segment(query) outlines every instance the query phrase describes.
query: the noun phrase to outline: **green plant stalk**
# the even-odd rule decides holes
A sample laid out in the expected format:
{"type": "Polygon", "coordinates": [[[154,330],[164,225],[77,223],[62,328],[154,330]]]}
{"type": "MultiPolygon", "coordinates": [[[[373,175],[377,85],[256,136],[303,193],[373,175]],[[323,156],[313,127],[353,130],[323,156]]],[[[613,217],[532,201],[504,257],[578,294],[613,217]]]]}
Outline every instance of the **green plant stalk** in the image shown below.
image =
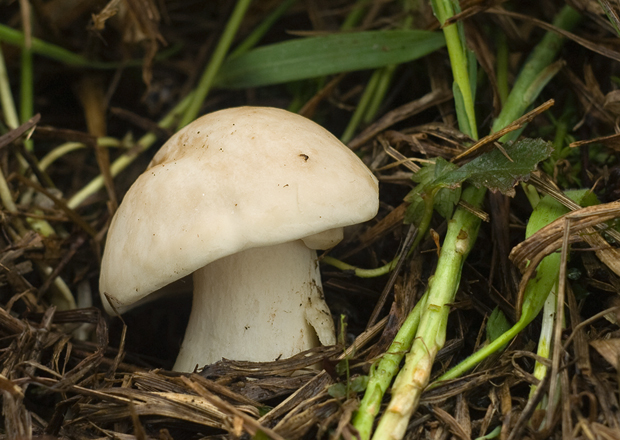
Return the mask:
{"type": "MultiPolygon", "coordinates": [[[[431,282],[428,298],[424,311],[418,311],[416,306],[416,314],[423,313],[421,318],[426,325],[419,330],[410,328],[405,329],[403,337],[410,340],[417,330],[416,340],[403,369],[394,383],[391,402],[381,420],[373,438],[402,438],[411,415],[417,406],[422,389],[428,382],[436,353],[445,344],[445,334],[449,308],[446,304],[453,298],[460,281],[460,273],[465,257],[475,241],[480,223],[473,215],[459,208],[450,223],[434,279],[441,280],[435,283],[431,282]],[[473,216],[469,226],[462,229],[459,220],[473,216]]],[[[477,132],[471,85],[470,86],[467,60],[464,55],[464,46],[461,40],[456,26],[446,26],[444,30],[456,84],[462,89],[461,94],[466,115],[467,127],[460,128],[473,138],[477,140],[477,132]]],[[[354,423],[364,440],[369,438],[373,423],[389,381],[398,368],[398,363],[395,363],[391,372],[380,379],[383,387],[376,384],[367,389],[354,423]]],[[[481,203],[485,193],[485,189],[469,189],[463,192],[464,200],[481,203]]],[[[448,4],[448,10],[443,9],[444,4],[440,2],[432,2],[441,24],[452,14],[452,7],[448,4]]],[[[376,110],[379,101],[375,98],[370,108],[376,110]]],[[[425,234],[426,229],[420,227],[419,238],[425,234]]],[[[394,68],[390,70],[384,69],[388,74],[393,73],[394,68]]],[[[364,113],[370,109],[365,108],[359,112],[364,113]]],[[[373,93],[380,87],[373,87],[373,93]]],[[[430,209],[432,213],[432,196],[430,209]]]]}
{"type": "MultiPolygon", "coordinates": [[[[0,99],[6,123],[10,129],[16,129],[19,125],[19,120],[14,100],[12,95],[4,58],[0,47],[0,99]]],[[[59,306],[59,308],[68,309],[75,308],[75,302],[72,293],[62,278],[58,277],[53,282],[55,301],[59,306]]],[[[12,214],[17,214],[17,208],[12,198],[11,192],[3,173],[0,170],[0,200],[6,211],[12,214]]],[[[17,217],[12,222],[16,230],[17,236],[24,236],[27,230],[24,224],[17,217]]],[[[37,263],[37,269],[46,274],[51,273],[52,269],[48,266],[41,263],[37,263]]],[[[25,163],[24,159],[18,155],[21,164],[25,163]]],[[[23,35],[19,39],[23,44],[23,35]]]]}
{"type": "Polygon", "coordinates": [[[560,152],[565,146],[567,137],[569,132],[569,128],[566,115],[566,112],[556,123],[556,133],[554,137],[553,143],[556,154],[560,152]]]}
{"type": "Polygon", "coordinates": [[[477,438],[474,440],[487,440],[494,439],[499,437],[501,432],[501,426],[498,426],[489,433],[483,436],[477,438]]]}
{"type": "MultiPolygon", "coordinates": [[[[328,256],[321,257],[321,263],[328,264],[341,270],[346,271],[352,271],[355,276],[362,278],[373,278],[387,274],[396,268],[398,264],[398,256],[388,263],[380,267],[373,269],[364,269],[353,266],[335,258],[328,256]]],[[[424,200],[425,210],[417,231],[416,237],[406,257],[411,255],[425,235],[429,228],[432,219],[435,195],[441,188],[437,188],[429,194],[425,196],[424,200]]]]}
{"type": "MultiPolygon", "coordinates": [[[[548,359],[551,353],[551,344],[557,307],[557,283],[552,289],[544,305],[542,313],[542,322],[537,351],[537,355],[543,358],[548,359]]],[[[568,125],[565,117],[562,117],[555,123],[556,131],[553,142],[555,152],[552,156],[553,162],[555,162],[555,157],[561,150],[564,147],[565,139],[568,133],[568,125]]],[[[546,365],[536,361],[533,374],[538,380],[543,380],[546,374],[548,369],[546,365]]],[[[532,185],[523,184],[525,190],[526,187],[532,193],[538,194],[532,185]]],[[[537,385],[532,385],[530,389],[530,399],[532,398],[537,389],[537,385]]],[[[544,399],[538,406],[538,408],[544,408],[544,399]]],[[[530,200],[533,208],[535,209],[537,205],[530,200]]],[[[567,114],[565,110],[564,115],[567,114]]]]}
{"type": "MultiPolygon", "coordinates": [[[[33,64],[32,51],[28,48],[24,47],[22,50],[21,59],[20,110],[20,119],[22,123],[26,122],[33,116],[34,108],[33,76],[33,64]]],[[[32,151],[32,145],[29,146],[28,151],[32,151]]]]}
{"type": "Polygon", "coordinates": [[[537,275],[531,279],[527,286],[524,296],[523,312],[518,322],[508,331],[442,375],[434,382],[432,386],[436,386],[439,382],[456,378],[466,373],[492,354],[500,350],[509,343],[536,317],[542,308],[550,290],[557,280],[557,275],[559,271],[560,260],[559,255],[550,255],[542,260],[537,271],[537,275]]]}
{"type": "MultiPolygon", "coordinates": [[[[31,49],[33,53],[39,54],[72,66],[111,69],[118,68],[121,63],[109,63],[92,61],[63,48],[33,37],[31,40],[31,49]]],[[[0,25],[0,41],[23,48],[24,46],[24,33],[4,25],[0,25]]]]}
{"type": "Polygon", "coordinates": [[[395,72],[398,66],[393,64],[380,69],[380,76],[371,100],[364,115],[363,122],[367,124],[371,123],[375,118],[384,99],[395,72]]]}
{"type": "Polygon", "coordinates": [[[212,87],[216,76],[223,62],[248,8],[252,0],[238,0],[229,20],[210,60],[199,82],[188,107],[178,125],[177,130],[182,128],[194,120],[198,116],[201,107],[205,99],[212,87]]]}
{"type": "Polygon", "coordinates": [[[340,27],[341,31],[348,31],[353,29],[362,19],[371,0],[357,0],[357,2],[340,27]]]}
{"type": "Polygon", "coordinates": [[[374,269],[365,269],[354,266],[327,255],[322,257],[320,260],[321,263],[327,264],[343,271],[353,272],[354,275],[360,278],[373,278],[390,273],[397,265],[397,260],[395,259],[384,265],[374,269]]]}
{"type": "MultiPolygon", "coordinates": [[[[132,149],[119,157],[111,164],[110,169],[111,175],[115,177],[135,160],[140,154],[148,149],[158,138],[152,133],[148,133],[137,141],[140,150],[136,151],[132,149]]],[[[85,200],[104,186],[104,178],[100,175],[92,180],[68,200],[67,205],[70,209],[74,209],[81,205],[85,200]]],[[[179,115],[183,113],[187,108],[194,93],[190,93],[179,103],[160,121],[158,125],[163,128],[172,128],[179,115]]]]}
{"type": "Polygon", "coordinates": [[[241,43],[230,53],[229,58],[232,58],[240,55],[255,47],[262,38],[279,18],[298,0],[284,0],[263,20],[261,22],[245,39],[242,43],[241,43]]]}
{"type": "Polygon", "coordinates": [[[427,293],[425,293],[405,320],[387,351],[376,364],[371,367],[368,384],[362,400],[353,421],[353,425],[358,431],[361,440],[369,440],[371,435],[374,421],[380,410],[383,397],[399,368],[401,362],[406,353],[410,350],[413,343],[413,338],[417,330],[420,321],[421,311],[426,305],[427,293]]]}
{"type": "Polygon", "coordinates": [[[459,36],[457,25],[451,25],[444,28],[444,34],[455,81],[459,88],[462,95],[465,111],[469,126],[467,128],[460,127],[462,131],[473,139],[478,139],[477,127],[474,106],[474,102],[471,89],[466,57],[459,36]]]}
{"type": "Polygon", "coordinates": [[[10,87],[10,83],[8,78],[8,74],[1,46],[0,44],[0,100],[3,113],[5,117],[5,121],[10,129],[16,129],[19,125],[19,120],[10,87]]]}
{"type": "MultiPolygon", "coordinates": [[[[491,343],[470,356],[438,378],[434,385],[441,381],[456,378],[470,370],[487,357],[501,349],[522,331],[540,312],[553,288],[557,284],[561,260],[559,252],[549,255],[542,260],[536,270],[536,274],[528,283],[525,290],[521,316],[518,322],[509,330],[491,343]]],[[[540,229],[569,211],[568,209],[547,195],[539,202],[530,218],[526,231],[526,238],[531,236],[540,229]]],[[[590,193],[586,190],[568,191],[566,195],[574,201],[580,204],[586,202],[590,193]]]]}
{"type": "MultiPolygon", "coordinates": [[[[68,65],[78,67],[83,67],[95,69],[118,69],[119,67],[128,66],[138,67],[142,65],[143,61],[139,59],[125,62],[103,62],[91,60],[58,46],[33,37],[31,40],[31,49],[33,54],[41,55],[68,65]]],[[[5,25],[0,24],[0,41],[22,48],[24,47],[24,34],[20,31],[11,28],[5,25]]],[[[180,45],[173,45],[169,49],[162,51],[156,56],[156,60],[168,57],[169,55],[178,51],[180,45]]]]}
{"type": "MultiPolygon", "coordinates": [[[[468,127],[460,126],[461,131],[468,135],[473,139],[478,139],[474,102],[468,68],[468,62],[465,52],[465,45],[461,38],[457,24],[453,24],[448,26],[444,26],[443,29],[453,74],[454,80],[461,93],[463,101],[466,119],[468,123],[468,127]]],[[[452,3],[450,0],[435,0],[431,2],[434,13],[442,26],[448,18],[454,15],[452,3]]]]}
{"type": "MultiPolygon", "coordinates": [[[[393,378],[397,373],[403,357],[411,348],[414,337],[417,331],[422,311],[426,306],[428,295],[427,291],[406,318],[385,355],[380,360],[377,366],[372,368],[370,372],[368,385],[354,419],[353,424],[358,431],[362,440],[368,440],[371,434],[374,421],[380,409],[383,397],[393,378]]],[[[439,187],[424,197],[425,211],[419,225],[416,238],[407,256],[415,249],[430,226],[434,205],[434,199],[439,187]]],[[[390,264],[396,265],[398,260],[394,259],[390,264]]]]}
{"type": "Polygon", "coordinates": [[[617,18],[616,12],[612,9],[613,7],[609,2],[605,2],[601,0],[598,0],[598,3],[603,10],[604,10],[607,17],[611,25],[619,37],[620,35],[620,29],[617,23],[617,18]]]}
{"type": "MultiPolygon", "coordinates": [[[[30,42],[32,36],[24,34],[24,43],[21,54],[21,71],[20,94],[20,119],[23,124],[31,119],[34,113],[34,90],[33,67],[33,55],[30,42]]],[[[32,230],[46,237],[53,235],[57,233],[47,220],[39,218],[27,217],[26,220],[32,230]]],[[[20,172],[24,173],[29,166],[20,153],[16,153],[20,166],[20,172]]],[[[34,148],[34,142],[30,139],[23,140],[25,151],[32,152],[34,148]]],[[[30,189],[20,196],[20,201],[22,204],[25,200],[29,200],[34,190],[30,189]]],[[[33,175],[31,179],[36,181],[37,177],[33,175]]],[[[35,213],[40,214],[40,210],[35,210],[35,213]]],[[[28,18],[29,19],[30,14],[26,14],[28,18]]],[[[60,299],[65,302],[64,298],[60,299]]]]}
{"type": "MultiPolygon", "coordinates": [[[[498,131],[524,114],[536,98],[537,94],[530,93],[532,85],[538,83],[538,77],[555,59],[563,41],[563,37],[553,32],[547,32],[541,41],[532,52],[522,69],[500,114],[493,124],[492,131],[498,131]]],[[[564,6],[553,21],[554,26],[566,30],[570,30],[576,26],[581,18],[580,14],[569,6],[564,6]]],[[[514,135],[507,135],[503,141],[514,138],[514,135]]]]}
{"type": "Polygon", "coordinates": [[[381,69],[377,69],[373,73],[370,78],[351,118],[340,139],[346,145],[353,137],[357,128],[360,124],[372,100],[372,98],[377,88],[381,78],[381,69]]]}
{"type": "MultiPolygon", "coordinates": [[[[403,437],[410,417],[417,407],[422,391],[428,382],[435,355],[444,343],[448,312],[447,305],[455,293],[460,281],[461,271],[467,252],[459,253],[459,249],[463,250],[465,243],[457,239],[461,230],[458,220],[465,215],[470,217],[468,226],[471,232],[477,233],[480,220],[459,207],[449,225],[438,263],[436,273],[430,286],[427,308],[423,313],[419,327],[419,331],[411,351],[407,356],[405,366],[394,383],[391,401],[378,426],[373,439],[399,439],[403,437]]],[[[544,60],[552,61],[560,47],[561,40],[547,38],[549,32],[539,45],[550,46],[546,51],[535,51],[528,64],[540,67],[535,75],[526,76],[530,81],[521,80],[517,87],[512,91],[505,106],[493,126],[494,131],[501,129],[525,112],[529,104],[519,102],[519,98],[529,91],[529,99],[534,100],[536,93],[530,92],[531,84],[537,80],[538,74],[546,67],[544,60]]],[[[470,187],[463,191],[462,200],[476,199],[480,204],[486,192],[485,188],[475,189],[470,187]]],[[[559,14],[562,18],[555,21],[556,26],[570,27],[578,21],[573,14],[563,11],[559,14]]],[[[469,76],[459,76],[461,83],[457,78],[457,72],[467,73],[466,64],[461,64],[460,69],[454,69],[455,81],[464,89],[470,90],[469,81],[463,81],[469,76]]],[[[496,350],[508,343],[511,338],[499,337],[488,346],[495,346],[496,350]]],[[[531,299],[525,298],[524,303],[524,316],[527,302],[527,310],[532,312],[538,307],[531,299]]],[[[475,240],[475,234],[465,234],[463,237],[470,247],[475,240]]],[[[459,38],[458,32],[450,35],[446,35],[446,40],[459,38]]],[[[453,66],[456,61],[450,56],[453,66]]],[[[464,56],[461,46],[459,53],[464,56]]],[[[433,2],[434,6],[441,2],[433,2]]],[[[534,300],[541,298],[537,295],[534,300]]],[[[538,308],[542,307],[543,300],[538,308]]]]}
{"type": "MultiPolygon", "coordinates": [[[[380,69],[378,81],[374,87],[371,99],[367,107],[364,111],[363,120],[364,124],[370,124],[375,118],[383,102],[398,66],[397,64],[390,64],[380,69]]],[[[402,29],[409,29],[412,22],[411,15],[407,14],[401,26],[402,29]]],[[[410,12],[411,8],[410,2],[405,2],[404,8],[406,12],[410,12]]]]}
{"type": "MultiPolygon", "coordinates": [[[[374,119],[389,87],[397,66],[396,64],[391,64],[374,71],[356,108],[354,113],[341,138],[341,141],[346,144],[353,138],[354,134],[361,122],[368,124],[374,119]]],[[[364,9],[359,7],[350,14],[347,21],[343,25],[342,30],[349,29],[357,19],[361,18],[360,12],[364,9]]],[[[400,28],[405,29],[411,27],[411,19],[409,14],[400,28]]],[[[362,0],[357,4],[366,3],[366,0],[362,0]]],[[[405,10],[409,10],[408,5],[405,5],[405,10]]]]}
{"type": "MultiPolygon", "coordinates": [[[[552,338],[557,306],[557,284],[555,284],[549,293],[543,307],[542,316],[542,322],[537,351],[537,355],[548,360],[551,354],[552,338]]],[[[537,361],[535,363],[533,375],[539,380],[543,381],[548,369],[546,365],[537,361]]],[[[537,387],[536,385],[531,385],[529,398],[531,399],[535,394],[537,387]]],[[[541,408],[540,403],[538,408],[541,408]]]]}
{"type": "MultiPolygon", "coordinates": [[[[53,149],[42,158],[38,164],[41,171],[45,171],[53,163],[60,158],[69,153],[76,150],[86,148],[85,143],[75,142],[66,142],[53,149]]],[[[97,140],[97,146],[101,148],[120,147],[122,146],[122,142],[116,138],[110,137],[99,137],[97,140]]]]}
{"type": "MultiPolygon", "coordinates": [[[[24,29],[23,40],[23,44],[21,54],[21,71],[20,94],[20,113],[21,123],[24,123],[32,117],[34,107],[33,84],[33,64],[32,41],[31,28],[32,30],[31,9],[29,2],[20,2],[21,9],[22,25],[24,29]]],[[[32,151],[33,146],[32,142],[25,142],[25,147],[28,151],[32,151]]]]}
{"type": "Polygon", "coordinates": [[[536,207],[540,201],[540,196],[538,192],[535,188],[535,187],[531,185],[524,182],[521,182],[521,187],[529,202],[532,207],[533,208],[537,208],[536,207]]]}
{"type": "MultiPolygon", "coordinates": [[[[468,211],[459,207],[448,224],[448,228],[441,250],[435,273],[429,282],[428,297],[420,319],[419,325],[411,351],[407,354],[404,367],[398,375],[392,388],[392,397],[377,427],[373,439],[399,439],[403,437],[410,418],[417,407],[423,390],[428,383],[436,354],[444,346],[449,309],[459,285],[463,265],[476,240],[481,220],[468,211]]],[[[486,189],[469,186],[463,190],[462,200],[476,207],[481,207],[486,189]]]]}

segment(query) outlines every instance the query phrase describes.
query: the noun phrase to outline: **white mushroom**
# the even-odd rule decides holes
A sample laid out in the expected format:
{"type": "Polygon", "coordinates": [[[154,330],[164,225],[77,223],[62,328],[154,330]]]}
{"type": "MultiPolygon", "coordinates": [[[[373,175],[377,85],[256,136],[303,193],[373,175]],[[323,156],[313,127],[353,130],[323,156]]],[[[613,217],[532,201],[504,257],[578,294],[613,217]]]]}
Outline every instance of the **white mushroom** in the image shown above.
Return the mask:
{"type": "Polygon", "coordinates": [[[201,117],[171,137],[156,155],[148,168],[130,188],[110,225],[101,269],[100,292],[106,308],[110,310],[105,293],[119,311],[168,284],[193,272],[194,298],[188,326],[174,370],[185,371],[226,358],[240,360],[265,361],[286,358],[320,343],[326,345],[335,343],[334,326],[323,295],[315,249],[328,249],[341,240],[343,227],[372,219],[378,210],[378,182],[360,159],[325,129],[304,117],[275,108],[241,107],[220,111],[201,117]]]}

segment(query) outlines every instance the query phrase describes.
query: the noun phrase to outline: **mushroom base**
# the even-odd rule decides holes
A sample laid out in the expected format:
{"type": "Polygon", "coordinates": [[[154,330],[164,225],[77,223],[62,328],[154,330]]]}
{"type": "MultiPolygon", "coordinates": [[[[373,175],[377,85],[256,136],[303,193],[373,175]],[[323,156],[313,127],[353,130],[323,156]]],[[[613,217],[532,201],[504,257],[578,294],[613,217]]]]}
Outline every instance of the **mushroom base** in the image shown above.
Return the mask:
{"type": "Polygon", "coordinates": [[[193,371],[196,366],[200,367],[218,361],[222,358],[252,361],[270,361],[291,356],[320,344],[330,345],[335,343],[334,325],[328,307],[324,300],[316,254],[300,240],[273,246],[251,249],[217,260],[194,273],[194,293],[192,309],[184,340],[174,367],[175,371],[193,371]]]}

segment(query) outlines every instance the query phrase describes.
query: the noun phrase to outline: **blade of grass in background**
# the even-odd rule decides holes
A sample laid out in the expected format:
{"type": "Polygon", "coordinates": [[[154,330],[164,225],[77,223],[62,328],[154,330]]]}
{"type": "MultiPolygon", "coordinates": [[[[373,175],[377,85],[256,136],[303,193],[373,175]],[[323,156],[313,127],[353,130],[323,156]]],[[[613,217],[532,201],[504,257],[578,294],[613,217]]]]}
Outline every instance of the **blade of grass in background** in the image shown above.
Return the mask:
{"type": "MultiPolygon", "coordinates": [[[[467,49],[464,33],[463,24],[459,22],[443,27],[443,28],[454,78],[453,89],[460,130],[473,139],[478,140],[477,128],[474,105],[476,70],[477,65],[474,55],[467,49]]],[[[450,0],[431,0],[432,9],[442,27],[445,21],[460,11],[458,3],[450,0]]]]}
{"type": "MultiPolygon", "coordinates": [[[[342,142],[346,144],[353,139],[355,133],[361,124],[370,124],[376,117],[381,105],[383,104],[393,77],[399,64],[389,64],[374,71],[363,92],[347,125],[340,138],[342,142]]],[[[359,7],[351,12],[342,27],[342,31],[348,29],[357,24],[362,18],[365,7],[369,2],[366,0],[358,0],[359,7]]],[[[412,17],[411,11],[415,9],[414,2],[410,0],[405,0],[402,6],[405,16],[400,26],[400,30],[411,29],[412,17]]]]}
{"type": "MultiPolygon", "coordinates": [[[[36,38],[31,38],[31,48],[32,52],[58,61],[73,66],[96,68],[112,69],[120,67],[121,63],[97,62],[76,54],[68,50],[63,48],[36,38]]],[[[0,41],[24,48],[24,35],[22,32],[0,24],[0,41]]]]}
{"type": "MultiPolygon", "coordinates": [[[[97,69],[116,69],[127,66],[139,67],[143,64],[143,60],[137,59],[121,62],[105,62],[92,60],[80,55],[74,53],[66,49],[33,37],[31,39],[31,53],[43,56],[47,58],[52,59],[70,66],[97,69]]],[[[1,24],[0,25],[0,41],[9,44],[24,48],[24,33],[20,31],[1,24]]],[[[166,58],[175,53],[180,49],[180,45],[172,45],[170,48],[160,51],[155,58],[157,60],[166,58]]]]}
{"type": "Polygon", "coordinates": [[[213,86],[215,78],[218,73],[228,51],[252,0],[238,0],[236,5],[231,15],[207,66],[202,75],[190,101],[189,105],[178,124],[177,129],[181,128],[193,121],[198,116],[201,107],[206,97],[213,86]]]}
{"type": "Polygon", "coordinates": [[[351,71],[375,68],[412,61],[428,54],[444,46],[444,38],[440,33],[415,30],[389,30],[346,33],[296,39],[285,42],[257,48],[237,57],[227,60],[222,67],[215,81],[218,87],[237,88],[256,87],[282,83],[351,71]]]}
{"type": "Polygon", "coordinates": [[[1,45],[0,48],[0,103],[4,116],[5,122],[11,130],[19,127],[19,120],[12,94],[4,57],[1,45]]]}
{"type": "Polygon", "coordinates": [[[297,0],[285,0],[277,6],[246,38],[243,42],[238,45],[230,54],[228,58],[231,59],[240,55],[252,49],[277,21],[297,0]]]}

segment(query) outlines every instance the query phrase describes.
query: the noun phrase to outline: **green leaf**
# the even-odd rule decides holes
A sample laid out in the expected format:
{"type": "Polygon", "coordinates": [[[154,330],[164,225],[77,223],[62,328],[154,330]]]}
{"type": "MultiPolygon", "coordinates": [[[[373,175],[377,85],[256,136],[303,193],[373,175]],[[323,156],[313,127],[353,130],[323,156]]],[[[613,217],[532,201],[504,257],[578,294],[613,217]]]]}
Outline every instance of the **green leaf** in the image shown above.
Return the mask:
{"type": "Polygon", "coordinates": [[[237,57],[227,60],[221,68],[216,79],[217,87],[238,88],[254,87],[287,82],[343,72],[377,68],[392,64],[399,64],[420,58],[444,46],[445,42],[442,33],[417,30],[387,30],[344,33],[296,39],[257,48],[237,57]]]}
{"type": "Polygon", "coordinates": [[[345,384],[343,383],[337,383],[328,387],[327,391],[330,396],[337,399],[342,399],[346,397],[347,392],[347,388],[345,384]]]}
{"type": "MultiPolygon", "coordinates": [[[[524,301],[522,307],[522,319],[531,320],[540,312],[553,285],[557,282],[560,269],[561,257],[559,253],[553,253],[545,257],[539,264],[536,271],[536,276],[529,280],[524,296],[524,301]]],[[[543,197],[531,214],[526,230],[526,237],[529,237],[570,210],[548,195],[543,197]]],[[[565,191],[565,195],[580,206],[590,206],[600,203],[595,195],[587,189],[565,191]]]]}
{"type": "Polygon", "coordinates": [[[361,375],[355,377],[351,379],[350,383],[350,387],[352,391],[359,393],[365,390],[367,387],[369,381],[369,377],[366,375],[361,375]]]}
{"type": "Polygon", "coordinates": [[[452,88],[453,90],[454,101],[458,124],[459,127],[462,132],[470,136],[473,132],[469,117],[467,113],[467,106],[462,92],[458,82],[454,80],[452,88]]]}
{"type": "MultiPolygon", "coordinates": [[[[439,190],[435,196],[434,205],[435,210],[446,219],[451,219],[455,207],[459,201],[461,196],[461,187],[457,188],[443,188],[439,190]]],[[[442,158],[437,158],[435,164],[435,180],[457,169],[457,166],[452,163],[446,161],[442,158]]]]}
{"type": "MultiPolygon", "coordinates": [[[[456,169],[458,167],[440,157],[437,157],[434,163],[430,163],[422,167],[411,179],[418,184],[403,200],[410,203],[405,214],[405,223],[419,225],[424,213],[425,206],[423,199],[424,194],[434,190],[437,186],[433,183],[438,179],[456,169]]],[[[455,189],[447,188],[443,188],[436,192],[434,199],[434,207],[440,215],[447,219],[451,218],[454,207],[459,201],[461,192],[459,187],[455,189]]]]}
{"type": "Polygon", "coordinates": [[[363,392],[366,388],[368,384],[368,376],[364,375],[360,375],[352,378],[348,384],[340,382],[330,386],[327,391],[330,396],[335,398],[342,399],[347,397],[347,393],[351,391],[358,393],[363,392]]]}
{"type": "Polygon", "coordinates": [[[491,342],[493,341],[509,330],[511,326],[507,319],[501,310],[497,306],[493,311],[489,317],[486,330],[487,332],[487,339],[491,342]]]}
{"type": "Polygon", "coordinates": [[[251,438],[254,440],[271,440],[271,437],[262,431],[261,430],[257,430],[256,434],[251,438]]]}
{"type": "Polygon", "coordinates": [[[499,149],[495,149],[480,156],[456,170],[442,176],[432,184],[453,188],[458,186],[466,180],[478,187],[485,187],[493,191],[499,191],[505,194],[510,194],[513,190],[514,185],[529,178],[529,174],[536,169],[537,164],[548,157],[553,150],[552,143],[537,139],[524,139],[513,143],[505,144],[505,150],[512,161],[507,158],[499,149]]]}

